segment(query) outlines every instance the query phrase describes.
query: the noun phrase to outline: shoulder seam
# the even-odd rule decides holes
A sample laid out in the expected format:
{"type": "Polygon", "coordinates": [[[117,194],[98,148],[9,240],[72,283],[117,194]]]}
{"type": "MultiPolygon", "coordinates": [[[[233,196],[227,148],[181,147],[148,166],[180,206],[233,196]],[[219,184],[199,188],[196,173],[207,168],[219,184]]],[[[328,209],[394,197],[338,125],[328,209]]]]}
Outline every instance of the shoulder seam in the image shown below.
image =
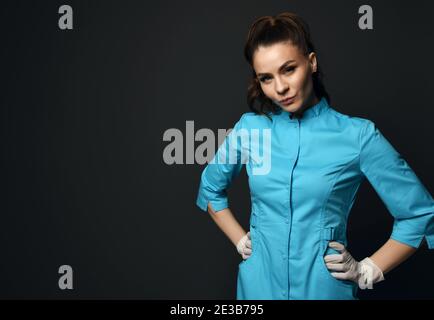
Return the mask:
{"type": "Polygon", "coordinates": [[[366,131],[367,128],[370,123],[370,120],[368,119],[364,119],[365,121],[365,123],[360,130],[359,135],[359,167],[361,171],[361,163],[362,145],[362,133],[366,131]]]}
{"type": "Polygon", "coordinates": [[[343,114],[339,112],[332,108],[328,108],[327,111],[328,112],[330,112],[336,116],[337,116],[341,118],[350,118],[350,116],[345,114],[343,114]]]}

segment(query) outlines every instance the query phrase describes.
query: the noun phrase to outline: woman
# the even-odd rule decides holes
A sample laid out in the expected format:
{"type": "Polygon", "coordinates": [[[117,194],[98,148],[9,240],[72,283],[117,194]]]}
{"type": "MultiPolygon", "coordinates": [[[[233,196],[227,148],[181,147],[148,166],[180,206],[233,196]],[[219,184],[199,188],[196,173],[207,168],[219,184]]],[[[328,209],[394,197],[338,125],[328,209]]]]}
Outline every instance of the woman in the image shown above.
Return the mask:
{"type": "Polygon", "coordinates": [[[250,28],[245,47],[245,56],[253,71],[252,82],[248,90],[248,102],[252,112],[244,113],[218,150],[213,162],[208,164],[202,173],[197,203],[202,210],[209,212],[216,223],[232,242],[244,259],[239,266],[237,290],[237,299],[357,299],[357,289],[373,288],[373,284],[383,280],[386,273],[412,255],[426,236],[429,249],[434,248],[434,200],[405,161],[380,132],[372,121],[339,113],[330,106],[330,99],[321,80],[321,74],[307,24],[294,13],[283,13],[273,17],[267,16],[257,19],[250,28]],[[366,176],[395,219],[391,238],[374,254],[357,262],[346,249],[347,244],[346,233],[347,219],[360,184],[366,176]],[[228,206],[226,189],[241,170],[244,161],[247,169],[252,205],[250,219],[250,230],[247,234],[234,217],[228,206]],[[265,173],[255,174],[259,161],[252,147],[259,148],[258,154],[269,154],[269,170],[265,173]],[[228,152],[236,155],[236,161],[214,161],[225,158],[228,152]],[[247,134],[250,139],[255,131],[258,139],[238,142],[247,134]],[[271,133],[269,146],[265,142],[267,132],[271,133]],[[260,103],[259,110],[254,107],[255,101],[260,103]]]}

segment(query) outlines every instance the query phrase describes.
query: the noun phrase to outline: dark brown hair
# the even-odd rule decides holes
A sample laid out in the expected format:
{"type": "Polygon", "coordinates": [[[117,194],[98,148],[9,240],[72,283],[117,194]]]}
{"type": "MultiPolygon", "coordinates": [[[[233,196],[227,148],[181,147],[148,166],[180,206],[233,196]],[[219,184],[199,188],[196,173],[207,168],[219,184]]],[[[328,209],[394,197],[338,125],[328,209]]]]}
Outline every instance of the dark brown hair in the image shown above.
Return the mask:
{"type": "MultiPolygon", "coordinates": [[[[308,25],[303,19],[294,13],[288,12],[284,12],[274,16],[263,16],[255,20],[250,27],[247,37],[244,49],[244,55],[252,70],[252,77],[248,86],[247,95],[247,102],[251,110],[257,114],[264,114],[271,119],[266,112],[276,112],[281,108],[277,105],[263,93],[259,81],[253,68],[253,55],[259,46],[267,46],[282,42],[291,41],[292,44],[299,48],[303,55],[308,56],[310,52],[314,52],[315,48],[312,42],[308,25]],[[254,107],[255,101],[260,103],[259,109],[254,107]]],[[[317,61],[317,71],[312,74],[313,85],[313,89],[318,99],[325,97],[330,104],[330,97],[325,88],[322,80],[323,74],[317,61]]]]}

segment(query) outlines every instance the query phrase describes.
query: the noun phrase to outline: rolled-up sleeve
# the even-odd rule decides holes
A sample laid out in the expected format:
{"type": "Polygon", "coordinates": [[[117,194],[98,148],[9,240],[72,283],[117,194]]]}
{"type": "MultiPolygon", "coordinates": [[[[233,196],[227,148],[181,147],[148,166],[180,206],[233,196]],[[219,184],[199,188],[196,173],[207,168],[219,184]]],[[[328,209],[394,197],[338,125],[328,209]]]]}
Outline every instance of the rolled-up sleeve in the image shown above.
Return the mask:
{"type": "Polygon", "coordinates": [[[360,133],[360,166],[361,170],[378,194],[391,214],[394,218],[393,228],[390,238],[413,247],[418,248],[422,240],[426,238],[429,250],[434,248],[434,200],[428,191],[408,164],[383,135],[372,121],[366,120],[367,121],[360,133]]]}
{"type": "Polygon", "coordinates": [[[208,213],[208,203],[210,203],[213,210],[217,212],[229,207],[228,200],[227,190],[230,186],[232,181],[238,176],[245,162],[242,150],[243,142],[242,135],[247,132],[243,127],[244,114],[235,124],[232,130],[226,136],[223,142],[219,147],[212,160],[205,167],[201,175],[199,190],[197,196],[196,203],[199,208],[208,213]]]}

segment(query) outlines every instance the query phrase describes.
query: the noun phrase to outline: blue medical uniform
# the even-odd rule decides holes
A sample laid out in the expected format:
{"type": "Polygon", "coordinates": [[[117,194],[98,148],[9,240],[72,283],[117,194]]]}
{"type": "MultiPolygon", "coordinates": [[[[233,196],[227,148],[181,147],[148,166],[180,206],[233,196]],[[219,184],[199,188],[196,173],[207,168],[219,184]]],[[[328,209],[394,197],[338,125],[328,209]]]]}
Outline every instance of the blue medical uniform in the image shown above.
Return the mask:
{"type": "Polygon", "coordinates": [[[227,189],[245,164],[251,196],[250,228],[252,244],[252,255],[239,264],[237,284],[237,299],[357,299],[358,285],[352,282],[333,278],[323,260],[324,255],[337,252],[327,246],[330,241],[337,241],[347,246],[346,230],[348,217],[361,182],[366,177],[395,219],[390,238],[416,248],[425,237],[429,249],[434,249],[434,200],[408,164],[386,139],[371,120],[345,115],[333,109],[324,97],[318,103],[305,110],[301,118],[285,110],[269,113],[272,121],[265,116],[249,112],[243,114],[218,149],[213,161],[207,164],[202,173],[196,204],[206,213],[208,202],[216,212],[228,207],[227,189]],[[260,150],[259,155],[269,152],[272,165],[266,174],[253,174],[254,167],[258,168],[259,158],[248,152],[248,161],[242,159],[252,146],[260,150]],[[260,140],[252,139],[247,143],[241,137],[233,139],[240,128],[249,134],[255,131],[260,140]],[[237,161],[218,161],[221,154],[227,155],[231,151],[236,153],[237,161]],[[271,129],[271,143],[264,143],[266,129],[271,129]]]}

